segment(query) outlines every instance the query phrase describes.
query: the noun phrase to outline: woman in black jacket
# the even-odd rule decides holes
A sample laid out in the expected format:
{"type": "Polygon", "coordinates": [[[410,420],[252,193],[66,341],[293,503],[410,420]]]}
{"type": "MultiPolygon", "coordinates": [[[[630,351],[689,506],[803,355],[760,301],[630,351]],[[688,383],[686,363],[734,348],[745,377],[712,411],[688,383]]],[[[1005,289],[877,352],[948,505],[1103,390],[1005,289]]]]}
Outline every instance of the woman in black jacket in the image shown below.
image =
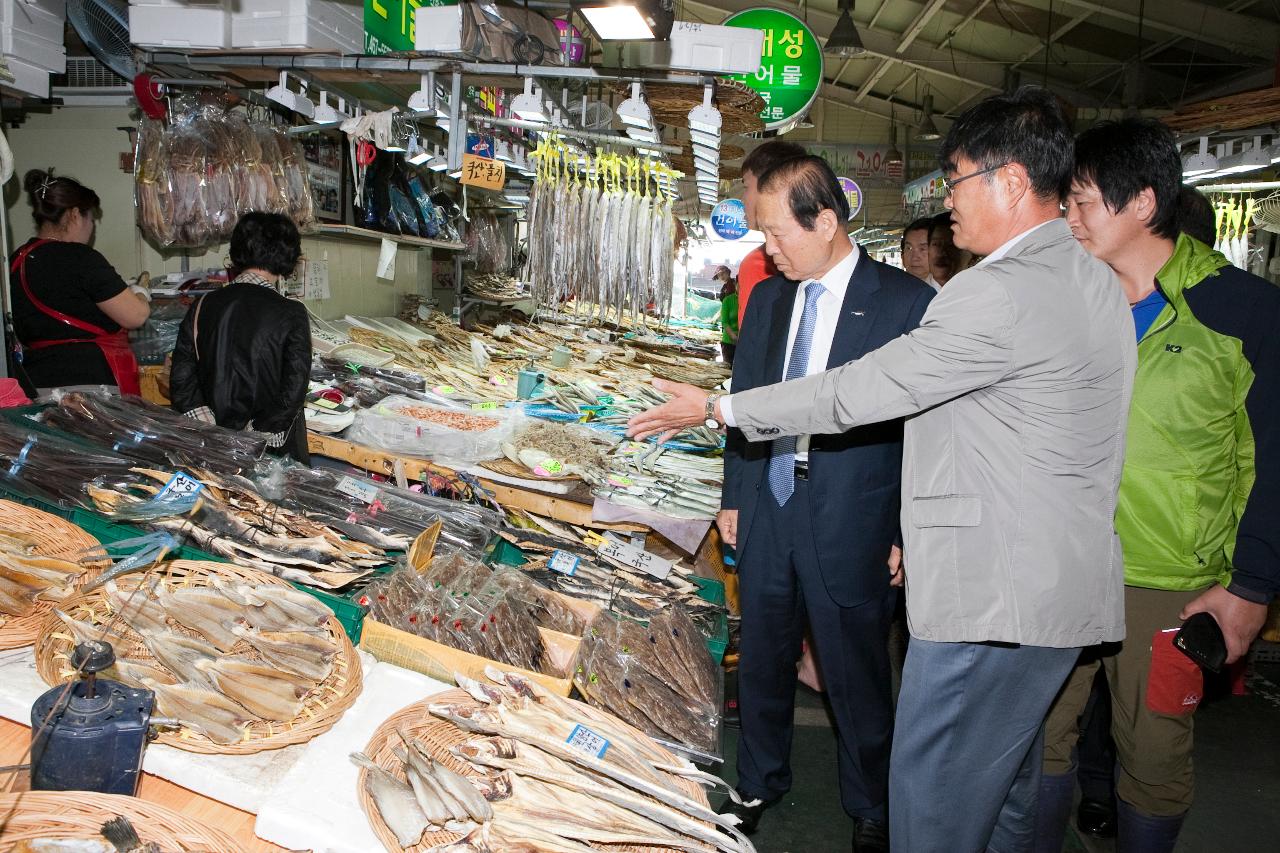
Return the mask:
{"type": "Polygon", "coordinates": [[[233,429],[249,429],[266,435],[268,451],[309,463],[303,410],[310,372],[311,348],[308,313],[303,305],[276,292],[279,280],[292,273],[301,256],[300,233],[287,216],[254,211],[241,217],[232,234],[230,246],[233,280],[226,286],[203,297],[190,308],[180,328],[172,360],[170,386],[173,409],[186,415],[233,429]]]}

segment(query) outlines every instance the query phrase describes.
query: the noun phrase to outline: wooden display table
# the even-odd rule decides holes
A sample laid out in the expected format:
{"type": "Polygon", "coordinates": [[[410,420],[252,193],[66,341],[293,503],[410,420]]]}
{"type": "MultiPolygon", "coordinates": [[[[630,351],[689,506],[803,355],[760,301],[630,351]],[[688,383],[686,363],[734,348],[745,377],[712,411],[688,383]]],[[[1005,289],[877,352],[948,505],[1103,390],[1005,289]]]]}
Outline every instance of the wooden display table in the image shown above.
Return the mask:
{"type": "MultiPolygon", "coordinates": [[[[155,776],[144,773],[138,792],[139,798],[163,805],[191,818],[219,829],[229,835],[248,853],[288,853],[286,849],[257,838],[254,833],[255,816],[199,794],[155,776]]],[[[26,762],[30,738],[30,728],[0,717],[0,767],[26,762]]],[[[0,791],[20,791],[28,789],[29,776],[26,771],[19,771],[16,776],[0,775],[0,791]]]]}

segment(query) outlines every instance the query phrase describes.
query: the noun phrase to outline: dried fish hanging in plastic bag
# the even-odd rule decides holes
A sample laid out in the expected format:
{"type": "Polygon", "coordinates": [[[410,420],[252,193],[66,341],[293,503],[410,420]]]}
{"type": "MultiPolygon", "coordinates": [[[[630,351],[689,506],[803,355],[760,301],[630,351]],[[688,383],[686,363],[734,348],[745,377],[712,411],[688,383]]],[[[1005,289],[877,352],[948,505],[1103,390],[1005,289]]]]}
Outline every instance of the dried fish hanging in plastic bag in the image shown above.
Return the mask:
{"type": "Polygon", "coordinates": [[[139,124],[135,154],[135,202],[139,227],[148,240],[161,246],[168,246],[173,240],[174,214],[174,200],[170,186],[168,137],[161,123],[144,118],[139,124]]]}

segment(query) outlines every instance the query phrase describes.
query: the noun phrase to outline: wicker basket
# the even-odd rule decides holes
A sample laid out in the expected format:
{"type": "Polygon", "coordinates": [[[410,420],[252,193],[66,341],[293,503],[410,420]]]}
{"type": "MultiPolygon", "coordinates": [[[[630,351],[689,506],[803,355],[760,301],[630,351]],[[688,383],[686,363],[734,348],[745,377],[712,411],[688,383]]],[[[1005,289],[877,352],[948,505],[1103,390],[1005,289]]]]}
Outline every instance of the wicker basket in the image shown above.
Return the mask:
{"type": "MultiPolygon", "coordinates": [[[[211,754],[249,754],[306,742],[331,728],[356,699],[361,689],[361,667],[355,650],[336,617],[330,615],[327,628],[337,651],[329,677],[307,696],[300,717],[289,723],[256,721],[248,726],[246,740],[235,744],[218,744],[189,729],[163,733],[158,741],[191,752],[211,754]]],[[[178,560],[164,563],[162,576],[170,588],[210,586],[213,578],[243,581],[260,585],[289,586],[283,581],[256,570],[225,563],[178,560]]],[[[47,684],[58,685],[74,674],[67,661],[74,644],[57,615],[51,615],[41,627],[35,650],[38,673],[47,684]]],[[[72,617],[100,624],[108,611],[104,590],[98,589],[65,602],[61,609],[72,617]]],[[[155,660],[137,634],[121,623],[116,629],[132,641],[128,647],[116,650],[120,656],[144,660],[155,660]]],[[[231,653],[241,653],[254,658],[261,657],[242,640],[231,653]]],[[[179,625],[170,625],[174,631],[192,636],[196,634],[179,625]]]]}
{"type": "Polygon", "coordinates": [[[0,795],[0,853],[9,853],[19,842],[49,839],[100,839],[101,825],[116,816],[123,816],[129,820],[144,843],[153,842],[168,853],[243,853],[243,848],[222,831],[202,824],[167,807],[133,797],[80,791],[70,792],[39,791],[0,795]]]}
{"type": "MultiPolygon", "coordinates": [[[[480,705],[464,689],[452,689],[406,706],[382,723],[374,733],[364,751],[375,762],[403,781],[405,776],[401,763],[391,750],[401,743],[398,732],[402,729],[426,745],[434,759],[464,776],[481,776],[477,768],[453,755],[449,749],[479,737],[430,714],[427,706],[438,703],[480,705]]],[[[374,805],[366,783],[369,770],[361,768],[358,775],[358,798],[375,834],[390,853],[423,853],[435,846],[455,842],[464,836],[458,833],[445,831],[425,834],[418,844],[407,848],[402,848],[374,805]]],[[[608,844],[598,848],[618,853],[671,853],[675,848],[608,844]]],[[[694,783],[684,779],[676,779],[687,795],[704,804],[708,804],[705,792],[694,783]]],[[[670,755],[669,764],[680,763],[676,756],[670,755]]],[[[637,730],[632,730],[638,738],[649,738],[637,730]]],[[[622,727],[632,729],[628,725],[618,720],[622,727]]]]}
{"type": "MultiPolygon", "coordinates": [[[[35,552],[42,556],[74,560],[85,550],[99,546],[98,540],[74,524],[50,513],[5,500],[0,500],[0,526],[6,529],[22,531],[36,540],[35,552]]],[[[0,651],[33,644],[36,640],[41,624],[51,615],[55,602],[37,598],[33,608],[26,615],[11,617],[0,613],[0,651]]],[[[77,585],[85,583],[106,565],[105,561],[87,565],[85,574],[77,581],[77,585]]]]}

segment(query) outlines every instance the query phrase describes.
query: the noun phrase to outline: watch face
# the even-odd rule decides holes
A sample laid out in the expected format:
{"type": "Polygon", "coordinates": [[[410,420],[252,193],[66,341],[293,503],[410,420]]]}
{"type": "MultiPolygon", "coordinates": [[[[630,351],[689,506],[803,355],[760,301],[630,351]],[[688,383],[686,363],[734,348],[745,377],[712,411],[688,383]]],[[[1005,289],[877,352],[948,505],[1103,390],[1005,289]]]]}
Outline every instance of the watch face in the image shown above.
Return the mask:
{"type": "Polygon", "coordinates": [[[713,418],[709,418],[704,421],[705,426],[711,429],[716,429],[720,427],[719,422],[713,418]]]}

